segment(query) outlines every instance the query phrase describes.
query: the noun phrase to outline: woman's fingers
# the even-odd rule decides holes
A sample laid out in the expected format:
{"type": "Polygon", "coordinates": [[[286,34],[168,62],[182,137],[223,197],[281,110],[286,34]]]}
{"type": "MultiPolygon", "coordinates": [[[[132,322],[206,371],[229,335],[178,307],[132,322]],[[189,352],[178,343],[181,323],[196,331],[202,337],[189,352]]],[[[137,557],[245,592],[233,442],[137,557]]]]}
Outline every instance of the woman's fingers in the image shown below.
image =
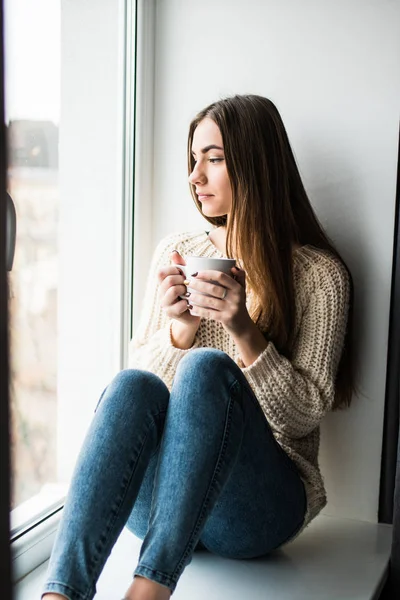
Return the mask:
{"type": "Polygon", "coordinates": [[[245,290],[245,272],[235,267],[231,269],[231,275],[212,270],[206,270],[199,272],[194,276],[188,274],[189,283],[183,284],[186,280],[183,271],[176,264],[161,268],[158,274],[160,305],[170,318],[178,318],[188,311],[188,302],[195,307],[190,310],[190,314],[197,317],[212,318],[219,320],[229,318],[230,313],[243,302],[243,287],[245,290]],[[187,286],[192,289],[186,300],[179,297],[187,294],[187,286]]]}
{"type": "Polygon", "coordinates": [[[169,318],[177,318],[179,317],[188,310],[188,304],[186,300],[183,300],[178,298],[178,301],[177,301],[172,305],[164,309],[166,313],[169,318]]]}
{"type": "Polygon", "coordinates": [[[168,276],[178,275],[180,276],[184,276],[184,275],[183,271],[179,268],[179,265],[173,265],[175,266],[170,266],[164,267],[158,271],[157,275],[158,283],[162,283],[168,276]]]}
{"type": "Polygon", "coordinates": [[[166,308],[175,304],[179,296],[183,296],[186,292],[186,287],[182,284],[180,285],[174,285],[168,288],[166,292],[160,296],[160,303],[162,308],[166,308]]]}
{"type": "Polygon", "coordinates": [[[177,250],[173,250],[170,255],[170,258],[173,265],[186,265],[185,259],[182,256],[177,250]]]}
{"type": "Polygon", "coordinates": [[[224,277],[218,277],[219,280],[216,284],[217,278],[214,274],[218,272],[211,271],[208,273],[213,273],[213,276],[203,274],[208,272],[204,272],[200,273],[194,277],[189,278],[189,281],[187,285],[190,289],[212,296],[218,299],[223,299],[226,297],[227,291],[231,290],[234,291],[240,289],[238,283],[233,280],[233,278],[222,273],[219,275],[224,275],[224,277]]]}
{"type": "Polygon", "coordinates": [[[184,279],[185,278],[181,275],[168,275],[168,276],[164,278],[164,279],[159,286],[159,292],[162,297],[170,288],[175,286],[178,285],[183,285],[184,279]]]}
{"type": "MultiPolygon", "coordinates": [[[[214,282],[229,289],[234,288],[236,284],[232,276],[225,273],[219,271],[209,270],[205,270],[203,271],[199,271],[194,278],[195,281],[199,281],[214,282]]],[[[192,277],[187,277],[192,281],[192,277]]]]}
{"type": "Polygon", "coordinates": [[[244,270],[237,267],[233,267],[231,271],[234,277],[235,281],[237,281],[244,289],[246,286],[246,274],[244,270]]]}
{"type": "Polygon", "coordinates": [[[188,300],[190,304],[204,308],[213,310],[220,311],[224,309],[226,305],[223,299],[210,296],[206,296],[201,294],[197,294],[192,292],[188,300]]]}
{"type": "Polygon", "coordinates": [[[161,269],[158,273],[158,279],[159,283],[158,290],[158,295],[161,307],[170,318],[177,318],[187,311],[187,301],[179,297],[186,294],[187,289],[183,282],[184,282],[184,275],[178,264],[176,266],[168,266],[161,269]]]}

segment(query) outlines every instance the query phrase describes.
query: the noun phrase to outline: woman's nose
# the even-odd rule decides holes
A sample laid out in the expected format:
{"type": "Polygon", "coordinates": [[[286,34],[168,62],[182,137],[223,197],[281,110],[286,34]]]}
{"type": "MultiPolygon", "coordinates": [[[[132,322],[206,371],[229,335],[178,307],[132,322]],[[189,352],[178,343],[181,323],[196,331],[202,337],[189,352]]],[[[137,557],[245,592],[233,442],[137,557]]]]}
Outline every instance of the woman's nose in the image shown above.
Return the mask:
{"type": "Polygon", "coordinates": [[[199,168],[198,163],[196,163],[188,179],[190,184],[203,183],[204,183],[205,179],[205,175],[203,171],[199,168]]]}

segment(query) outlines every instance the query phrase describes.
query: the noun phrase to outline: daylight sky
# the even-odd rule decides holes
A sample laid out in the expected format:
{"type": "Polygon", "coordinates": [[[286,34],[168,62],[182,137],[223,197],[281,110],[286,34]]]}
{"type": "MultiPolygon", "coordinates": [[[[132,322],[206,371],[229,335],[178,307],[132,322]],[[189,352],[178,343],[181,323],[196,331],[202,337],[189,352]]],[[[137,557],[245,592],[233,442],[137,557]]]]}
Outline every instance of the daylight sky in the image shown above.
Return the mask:
{"type": "Polygon", "coordinates": [[[43,119],[50,120],[59,125],[60,97],[60,8],[61,0],[4,0],[5,38],[6,124],[12,119],[43,119]]]}

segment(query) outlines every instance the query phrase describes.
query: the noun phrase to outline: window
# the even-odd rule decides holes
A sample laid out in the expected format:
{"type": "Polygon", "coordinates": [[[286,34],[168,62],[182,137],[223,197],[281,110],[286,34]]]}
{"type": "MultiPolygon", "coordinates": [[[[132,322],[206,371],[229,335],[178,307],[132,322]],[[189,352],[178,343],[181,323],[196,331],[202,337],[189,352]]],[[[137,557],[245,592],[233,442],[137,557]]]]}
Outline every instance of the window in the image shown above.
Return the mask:
{"type": "Polygon", "coordinates": [[[133,84],[134,12],[130,2],[88,0],[84,3],[64,2],[57,0],[5,0],[5,47],[6,121],[8,145],[8,191],[14,202],[17,216],[17,238],[13,268],[9,275],[12,293],[9,302],[10,326],[10,379],[12,466],[12,536],[17,537],[62,505],[76,458],[100,394],[116,372],[124,366],[130,329],[132,207],[133,121],[133,84]]]}
{"type": "Polygon", "coordinates": [[[20,508],[14,514],[14,518],[35,499],[40,495],[43,505],[49,504],[54,484],[58,482],[56,458],[57,408],[57,341],[58,265],[59,178],[60,52],[60,2],[39,2],[39,6],[28,2],[5,0],[6,28],[6,122],[8,149],[8,191],[14,202],[17,215],[17,241],[13,267],[9,277],[11,295],[9,303],[10,333],[10,388],[12,483],[11,509],[20,508]]]}

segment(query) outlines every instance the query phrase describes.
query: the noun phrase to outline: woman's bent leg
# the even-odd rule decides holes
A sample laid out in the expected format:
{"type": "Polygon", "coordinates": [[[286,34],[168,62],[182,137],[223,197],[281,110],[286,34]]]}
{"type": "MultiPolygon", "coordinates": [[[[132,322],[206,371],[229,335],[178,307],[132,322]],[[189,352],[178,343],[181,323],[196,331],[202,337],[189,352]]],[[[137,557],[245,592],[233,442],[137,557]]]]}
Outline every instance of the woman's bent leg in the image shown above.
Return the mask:
{"type": "Polygon", "coordinates": [[[281,546],[292,538],[302,528],[307,507],[307,500],[304,486],[296,466],[275,439],[267,420],[245,377],[239,372],[238,377],[242,379],[243,401],[245,416],[245,425],[243,438],[238,457],[229,479],[207,520],[200,539],[203,545],[210,551],[225,558],[240,559],[248,559],[264,555],[281,546]]]}
{"type": "Polygon", "coordinates": [[[148,527],[135,573],[167,586],[173,591],[182,572],[190,562],[196,545],[200,545],[217,554],[232,558],[250,558],[260,556],[286,542],[299,530],[303,522],[307,506],[304,486],[295,465],[276,441],[261,408],[241,370],[227,355],[217,350],[200,349],[188,354],[180,363],[171,393],[155,478],[148,527]]]}
{"type": "Polygon", "coordinates": [[[50,560],[46,583],[42,593],[51,592],[63,594],[71,600],[90,600],[95,595],[97,579],[132,509],[149,461],[161,439],[169,398],[168,389],[159,378],[148,372],[136,370],[124,370],[116,376],[103,394],[79,455],[50,560]]]}
{"type": "Polygon", "coordinates": [[[217,350],[199,349],[187,354],[179,363],[171,393],[160,449],[158,465],[154,485],[149,527],[141,548],[139,563],[134,573],[153,580],[174,590],[178,579],[191,558],[207,518],[224,487],[235,464],[242,440],[244,424],[241,389],[236,377],[227,366],[231,360],[226,354],[217,350]]]}

